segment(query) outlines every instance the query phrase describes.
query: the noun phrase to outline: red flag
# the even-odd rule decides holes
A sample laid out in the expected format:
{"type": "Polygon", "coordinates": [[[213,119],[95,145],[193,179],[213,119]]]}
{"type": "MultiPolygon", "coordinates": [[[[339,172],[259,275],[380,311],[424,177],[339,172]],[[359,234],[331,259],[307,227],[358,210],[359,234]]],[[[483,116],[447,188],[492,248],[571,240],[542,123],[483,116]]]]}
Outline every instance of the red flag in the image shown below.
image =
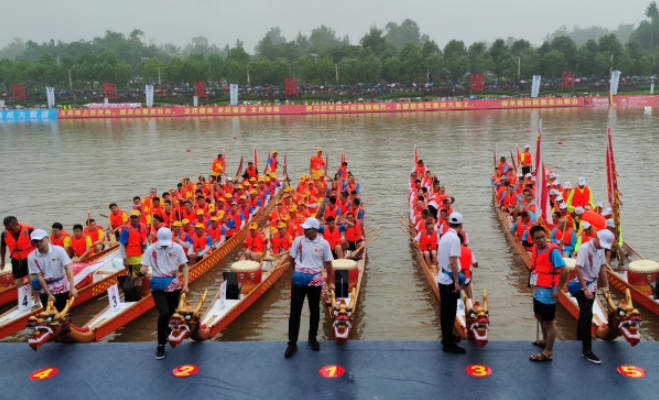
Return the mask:
{"type": "Polygon", "coordinates": [[[258,170],[258,169],[257,152],[255,146],[254,148],[253,155],[255,168],[258,170]]]}
{"type": "Polygon", "coordinates": [[[325,174],[327,174],[328,166],[328,154],[326,154],[325,165],[325,174]]]}
{"type": "Polygon", "coordinates": [[[240,175],[241,171],[242,171],[243,163],[243,156],[241,156],[241,157],[238,170],[236,174],[235,179],[237,180],[240,175]]]}
{"type": "Polygon", "coordinates": [[[517,143],[516,145],[517,161],[518,165],[522,166],[521,165],[521,156],[519,151],[519,147],[517,143]]]}
{"type": "Polygon", "coordinates": [[[417,147],[415,144],[414,149],[414,160],[415,166],[418,165],[418,156],[417,147]]]}
{"type": "Polygon", "coordinates": [[[620,206],[622,205],[619,198],[621,195],[618,190],[617,179],[618,175],[616,169],[615,161],[612,146],[612,137],[610,128],[608,128],[607,143],[607,150],[606,154],[607,158],[606,162],[607,170],[607,182],[609,201],[611,206],[615,224],[616,235],[619,239],[621,234],[620,227],[620,206]]]}
{"type": "Polygon", "coordinates": [[[537,139],[536,158],[535,196],[536,218],[538,225],[543,225],[549,232],[553,224],[551,209],[551,204],[549,200],[549,192],[545,180],[545,174],[542,156],[542,120],[540,120],[537,139]]]}
{"type": "Polygon", "coordinates": [[[514,173],[517,174],[517,166],[515,160],[515,158],[513,156],[512,150],[510,150],[512,165],[513,163],[514,173]]]}

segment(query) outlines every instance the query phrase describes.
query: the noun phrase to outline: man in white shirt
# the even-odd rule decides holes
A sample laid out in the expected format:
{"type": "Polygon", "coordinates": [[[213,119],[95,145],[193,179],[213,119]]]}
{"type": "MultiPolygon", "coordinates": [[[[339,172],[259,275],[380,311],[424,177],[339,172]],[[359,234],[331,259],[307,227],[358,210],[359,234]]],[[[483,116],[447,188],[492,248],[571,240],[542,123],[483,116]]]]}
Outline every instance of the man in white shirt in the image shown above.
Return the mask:
{"type": "Polygon", "coordinates": [[[457,303],[460,295],[461,287],[459,280],[459,274],[461,270],[459,259],[461,255],[461,243],[458,235],[462,228],[463,218],[461,214],[457,212],[452,212],[448,218],[449,228],[441,237],[438,246],[437,260],[440,267],[437,274],[437,280],[439,288],[441,303],[441,315],[440,320],[444,346],[442,351],[458,354],[463,354],[467,351],[456,344],[457,339],[453,334],[453,328],[457,311],[457,303]]]}
{"type": "Polygon", "coordinates": [[[614,235],[608,230],[602,230],[597,233],[597,236],[581,246],[576,259],[575,276],[575,280],[579,282],[583,290],[577,292],[575,296],[578,302],[580,310],[577,328],[577,339],[582,340],[582,356],[587,360],[596,364],[600,364],[601,362],[592,351],[591,322],[593,316],[592,308],[597,290],[597,282],[598,276],[603,284],[603,292],[607,293],[609,290],[608,280],[606,274],[606,260],[605,249],[610,250],[614,240],[614,235]]]}
{"type": "Polygon", "coordinates": [[[42,306],[46,307],[48,302],[52,301],[59,312],[65,307],[70,294],[77,298],[78,293],[75,287],[74,276],[71,266],[72,262],[63,247],[51,245],[46,231],[41,229],[36,229],[30,234],[30,239],[35,248],[28,256],[28,268],[33,288],[40,292],[39,296],[42,306]]]}
{"type": "Polygon", "coordinates": [[[304,303],[304,299],[308,296],[310,315],[310,324],[308,341],[314,351],[318,351],[320,347],[316,338],[320,317],[319,305],[322,287],[325,283],[322,272],[324,266],[329,280],[328,290],[332,292],[335,288],[333,283],[334,277],[332,265],[333,255],[329,243],[318,234],[320,224],[316,218],[310,217],[301,225],[304,230],[304,235],[296,238],[291,246],[290,257],[295,259],[295,272],[293,278],[291,292],[291,309],[289,321],[289,338],[288,347],[285,353],[285,358],[290,358],[297,350],[297,343],[301,314],[304,303]]]}
{"type": "Polygon", "coordinates": [[[156,359],[163,359],[165,355],[165,345],[167,341],[169,325],[169,321],[178,305],[181,291],[188,294],[188,260],[181,245],[173,242],[171,229],[162,226],[157,233],[157,241],[147,247],[142,258],[140,272],[144,275],[148,274],[148,267],[152,267],[152,275],[150,283],[153,298],[159,313],[157,325],[158,341],[156,359]],[[182,267],[184,283],[182,288],[177,274],[180,265],[182,267]]]}

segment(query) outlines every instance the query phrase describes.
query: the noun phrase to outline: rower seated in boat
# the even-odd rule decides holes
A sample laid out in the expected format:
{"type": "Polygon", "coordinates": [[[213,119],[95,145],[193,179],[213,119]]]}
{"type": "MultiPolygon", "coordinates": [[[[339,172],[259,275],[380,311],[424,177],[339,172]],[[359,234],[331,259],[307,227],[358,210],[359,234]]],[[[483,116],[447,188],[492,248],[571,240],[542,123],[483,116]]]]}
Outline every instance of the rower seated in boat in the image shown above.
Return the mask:
{"type": "Polygon", "coordinates": [[[430,267],[434,270],[437,265],[437,246],[439,242],[439,234],[432,221],[426,221],[425,225],[423,230],[419,230],[419,232],[415,238],[415,240],[418,244],[422,252],[426,265],[430,267]]]}
{"type": "Polygon", "coordinates": [[[260,262],[262,256],[264,251],[267,244],[267,239],[264,232],[260,231],[257,223],[251,223],[249,227],[249,233],[243,245],[246,250],[246,259],[251,261],[260,262]]]}
{"type": "Polygon", "coordinates": [[[192,241],[192,247],[188,251],[188,256],[191,266],[200,260],[208,257],[212,244],[212,238],[205,233],[206,229],[204,225],[199,222],[195,227],[195,234],[191,237],[192,241]]]}
{"type": "Polygon", "coordinates": [[[342,249],[345,251],[355,251],[359,246],[365,236],[364,226],[355,218],[355,213],[348,211],[344,220],[343,216],[338,222],[345,222],[345,233],[344,237],[341,242],[342,249]]]}

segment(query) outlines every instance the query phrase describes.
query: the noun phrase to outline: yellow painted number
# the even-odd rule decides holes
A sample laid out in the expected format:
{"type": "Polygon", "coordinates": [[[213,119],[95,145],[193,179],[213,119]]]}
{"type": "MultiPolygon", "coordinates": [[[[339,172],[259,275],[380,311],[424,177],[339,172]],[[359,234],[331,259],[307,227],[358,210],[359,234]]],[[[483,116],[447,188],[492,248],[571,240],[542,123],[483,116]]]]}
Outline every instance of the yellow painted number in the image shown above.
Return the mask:
{"type": "Polygon", "coordinates": [[[52,368],[49,369],[47,369],[34,374],[33,375],[34,378],[43,379],[47,379],[53,370],[52,368]]]}
{"type": "Polygon", "coordinates": [[[185,377],[190,376],[190,372],[194,370],[194,367],[189,365],[187,366],[180,367],[179,371],[175,374],[175,376],[180,377],[185,377]]]}
{"type": "Polygon", "coordinates": [[[641,371],[632,366],[623,366],[622,369],[628,377],[640,377],[643,375],[641,371]]]}
{"type": "Polygon", "coordinates": [[[334,366],[330,367],[328,367],[323,370],[330,372],[328,374],[329,377],[334,377],[335,373],[337,368],[334,366]]]}

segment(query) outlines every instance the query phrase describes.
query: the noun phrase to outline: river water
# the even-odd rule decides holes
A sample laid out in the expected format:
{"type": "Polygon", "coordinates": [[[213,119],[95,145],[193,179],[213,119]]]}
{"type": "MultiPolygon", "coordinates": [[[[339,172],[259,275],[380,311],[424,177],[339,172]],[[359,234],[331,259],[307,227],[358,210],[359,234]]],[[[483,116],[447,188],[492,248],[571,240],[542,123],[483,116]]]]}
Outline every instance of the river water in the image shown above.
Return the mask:
{"type": "MultiPolygon", "coordinates": [[[[52,122],[0,123],[0,216],[15,215],[22,222],[47,230],[54,221],[62,222],[70,232],[72,224],[85,222],[88,210],[104,227],[108,223],[97,214],[105,212],[104,203],[116,202],[124,209],[129,209],[133,195],[145,196],[153,186],[161,193],[176,184],[183,176],[196,177],[201,170],[209,174],[211,160],[225,148],[230,172],[236,170],[241,154],[248,160],[256,146],[262,167],[272,146],[288,159],[291,178],[308,172],[309,158],[319,146],[329,155],[330,170],[338,168],[340,149],[344,149],[350,170],[359,178],[364,200],[374,196],[366,208],[368,228],[384,225],[375,242],[368,248],[368,261],[352,339],[387,340],[440,340],[439,308],[405,234],[399,228],[398,210],[405,214],[408,176],[413,164],[413,148],[416,143],[421,157],[456,199],[455,209],[463,214],[473,250],[481,267],[475,271],[474,284],[478,296],[487,288],[491,321],[490,338],[494,340],[534,340],[537,328],[531,312],[532,299],[528,292],[526,268],[509,245],[494,212],[489,181],[495,144],[504,156],[516,145],[534,144],[538,123],[543,120],[545,143],[545,165],[560,175],[560,180],[574,182],[582,175],[594,191],[594,202],[606,200],[605,159],[607,125],[611,126],[623,200],[622,219],[624,237],[643,257],[658,260],[659,217],[656,156],[659,152],[659,118],[640,109],[571,109],[467,111],[355,115],[268,117],[214,117],[190,119],[75,120],[52,122]]],[[[214,340],[259,340],[282,341],[287,339],[291,271],[214,340]]],[[[107,337],[103,341],[155,341],[157,313],[154,309],[107,337]]],[[[192,303],[208,288],[211,298],[218,288],[222,272],[240,253],[236,251],[191,285],[192,303]]],[[[106,295],[72,309],[73,322],[81,325],[107,305],[106,295]]],[[[576,320],[558,305],[557,322],[560,339],[576,339],[576,320]]],[[[643,340],[656,340],[659,336],[659,317],[640,307],[644,321],[641,331],[643,340]]],[[[322,318],[321,339],[332,338],[330,319],[322,318]]],[[[301,338],[308,328],[308,311],[305,306],[301,338]]],[[[24,330],[4,341],[26,340],[24,330]]]]}

